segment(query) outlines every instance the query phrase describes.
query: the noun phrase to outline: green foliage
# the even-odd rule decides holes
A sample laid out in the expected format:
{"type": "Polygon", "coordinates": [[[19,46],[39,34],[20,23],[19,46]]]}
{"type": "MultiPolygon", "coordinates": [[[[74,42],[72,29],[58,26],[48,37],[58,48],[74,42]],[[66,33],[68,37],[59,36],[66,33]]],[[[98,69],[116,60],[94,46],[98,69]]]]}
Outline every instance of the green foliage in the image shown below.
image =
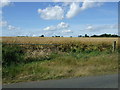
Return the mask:
{"type": "Polygon", "coordinates": [[[18,75],[22,70],[22,67],[21,69],[22,64],[20,65],[16,65],[18,66],[11,64],[13,65],[11,65],[8,67],[3,67],[2,69],[2,73],[3,77],[9,77],[11,79],[15,78],[17,74],[18,75]]]}
{"type": "Polygon", "coordinates": [[[3,66],[2,69],[3,83],[9,83],[25,81],[43,80],[46,79],[54,79],[70,77],[74,77],[85,76],[101,74],[116,73],[117,71],[117,65],[118,55],[116,54],[120,53],[119,45],[117,45],[117,48],[115,52],[112,52],[112,42],[118,39],[110,38],[63,38],[65,37],[59,38],[43,38],[27,37],[11,38],[7,37],[9,38],[4,38],[2,46],[2,62],[3,66]],[[18,44],[16,45],[12,45],[15,43],[22,43],[22,45],[18,44]],[[11,43],[11,45],[7,45],[4,43],[11,43]],[[37,45],[40,44],[44,44],[42,43],[47,44],[49,45],[37,45]]]}
{"type": "Polygon", "coordinates": [[[9,66],[15,64],[13,65],[18,64],[19,64],[24,61],[24,57],[23,59],[24,55],[24,52],[21,47],[17,46],[6,46],[2,47],[2,63],[3,67],[9,66]]]}
{"type": "MultiPolygon", "coordinates": [[[[53,46],[39,45],[41,46],[37,45],[25,46],[22,47],[18,45],[17,46],[13,45],[3,45],[2,52],[3,59],[2,62],[3,66],[9,66],[13,64],[26,63],[34,62],[35,61],[39,61],[50,60],[55,58],[60,55],[58,53],[58,52],[65,53],[73,53],[73,55],[77,53],[92,53],[97,54],[93,52],[108,52],[108,53],[112,52],[112,47],[113,46],[102,43],[98,45],[92,45],[88,44],[90,45],[79,43],[71,43],[73,42],[65,44],[64,44],[56,46],[55,45],[53,46]],[[29,49],[29,53],[28,51],[29,49]]],[[[76,55],[75,56],[75,57],[79,57],[79,54],[78,54],[76,55]]]]}
{"type": "Polygon", "coordinates": [[[117,53],[111,53],[103,52],[95,51],[97,52],[92,52],[88,53],[88,52],[79,53],[75,52],[77,53],[70,52],[72,53],[64,53],[64,55],[60,54],[55,54],[55,53],[50,56],[51,58],[51,60],[38,61],[29,63],[16,65],[17,66],[12,65],[6,68],[3,67],[3,83],[10,83],[30,81],[53,79],[59,79],[63,78],[85,76],[105,74],[117,73],[117,59],[118,61],[117,53]]]}

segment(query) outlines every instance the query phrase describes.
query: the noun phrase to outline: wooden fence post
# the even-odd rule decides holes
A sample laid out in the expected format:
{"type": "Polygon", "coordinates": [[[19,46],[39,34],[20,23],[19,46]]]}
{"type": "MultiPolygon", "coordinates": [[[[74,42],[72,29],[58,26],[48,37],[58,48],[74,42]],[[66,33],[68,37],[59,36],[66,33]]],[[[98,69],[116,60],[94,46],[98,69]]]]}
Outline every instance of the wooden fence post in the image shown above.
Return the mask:
{"type": "Polygon", "coordinates": [[[116,41],[114,41],[113,44],[113,52],[115,52],[116,48],[116,41]]]}

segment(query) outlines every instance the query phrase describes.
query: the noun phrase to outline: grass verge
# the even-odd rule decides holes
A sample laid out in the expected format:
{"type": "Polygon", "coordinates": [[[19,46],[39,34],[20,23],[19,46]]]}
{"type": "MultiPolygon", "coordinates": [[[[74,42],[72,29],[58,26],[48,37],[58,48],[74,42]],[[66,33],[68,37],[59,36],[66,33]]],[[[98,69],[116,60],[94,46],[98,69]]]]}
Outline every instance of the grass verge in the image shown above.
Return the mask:
{"type": "Polygon", "coordinates": [[[117,73],[118,67],[118,54],[116,51],[115,53],[107,52],[94,51],[92,52],[81,52],[83,53],[75,52],[68,52],[70,53],[65,52],[57,53],[51,53],[48,60],[38,60],[33,62],[25,63],[20,63],[16,65],[14,64],[11,65],[6,67],[3,67],[3,84],[14,83],[20,82],[35,81],[45,80],[52,79],[58,79],[65,78],[78,77],[85,76],[100,75],[117,73]]]}

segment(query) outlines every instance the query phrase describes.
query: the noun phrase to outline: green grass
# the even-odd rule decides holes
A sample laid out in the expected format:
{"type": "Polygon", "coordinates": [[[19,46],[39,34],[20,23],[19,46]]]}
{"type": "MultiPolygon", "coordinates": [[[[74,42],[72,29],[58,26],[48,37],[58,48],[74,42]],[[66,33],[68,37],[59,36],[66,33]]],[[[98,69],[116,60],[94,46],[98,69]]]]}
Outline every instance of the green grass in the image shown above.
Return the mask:
{"type": "MultiPolygon", "coordinates": [[[[100,75],[117,73],[118,63],[118,53],[116,52],[113,53],[108,51],[100,52],[102,51],[85,51],[83,52],[54,52],[48,54],[48,57],[50,58],[44,58],[42,61],[40,57],[36,57],[37,59],[38,60],[33,60],[29,62],[22,63],[16,64],[18,65],[12,64],[6,67],[3,67],[3,84],[20,82],[35,81],[45,80],[52,79],[59,79],[64,78],[79,77],[83,76],[100,75]]],[[[24,55],[22,53],[21,56],[16,58],[22,58],[20,57],[24,55]]],[[[46,55],[43,53],[39,55],[41,56],[42,55],[46,55]]],[[[35,59],[34,57],[33,59],[35,59]]],[[[19,59],[18,60],[19,62],[19,59]]]]}
{"type": "Polygon", "coordinates": [[[117,73],[118,67],[118,56],[119,52],[120,54],[120,48],[119,50],[120,45],[118,43],[116,52],[112,52],[112,45],[113,41],[117,41],[117,44],[118,42],[118,38],[71,38],[67,37],[53,38],[43,37],[45,38],[35,37],[4,37],[2,41],[2,52],[2,78],[3,84],[20,82],[35,81],[45,80],[52,79],[59,79],[63,78],[80,77],[85,76],[100,75],[117,73]],[[8,43],[15,44],[13,43],[32,44],[61,44],[59,45],[7,45],[4,43],[8,43]]]}
{"type": "Polygon", "coordinates": [[[5,46],[7,47],[2,47],[2,63],[3,67],[5,67],[15,64],[15,65],[20,63],[23,62],[24,58],[23,59],[24,55],[24,52],[21,47],[17,46],[5,46]]]}

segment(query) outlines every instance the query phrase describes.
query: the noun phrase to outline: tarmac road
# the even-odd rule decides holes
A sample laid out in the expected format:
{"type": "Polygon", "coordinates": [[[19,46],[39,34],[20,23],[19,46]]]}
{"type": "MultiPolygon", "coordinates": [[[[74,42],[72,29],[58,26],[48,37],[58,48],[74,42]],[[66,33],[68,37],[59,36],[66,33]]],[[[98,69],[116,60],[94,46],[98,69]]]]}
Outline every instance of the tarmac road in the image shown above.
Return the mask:
{"type": "Polygon", "coordinates": [[[29,82],[24,82],[13,84],[3,85],[3,88],[118,88],[118,75],[116,74],[112,75],[111,75],[95,76],[84,77],[76,78],[65,79],[55,80],[47,80],[41,81],[37,82],[39,81],[29,82]]]}

